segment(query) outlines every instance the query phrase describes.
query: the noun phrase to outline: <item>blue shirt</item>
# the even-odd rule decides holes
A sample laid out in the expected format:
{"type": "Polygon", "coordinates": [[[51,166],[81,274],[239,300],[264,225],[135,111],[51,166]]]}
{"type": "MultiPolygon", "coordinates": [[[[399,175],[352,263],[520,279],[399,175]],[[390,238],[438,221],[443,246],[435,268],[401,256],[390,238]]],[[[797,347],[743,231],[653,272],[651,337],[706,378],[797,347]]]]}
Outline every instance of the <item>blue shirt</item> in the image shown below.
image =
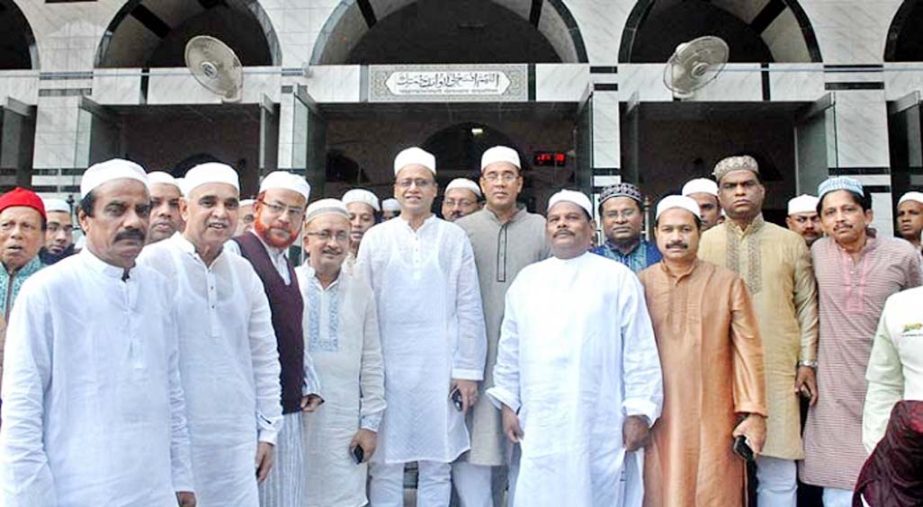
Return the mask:
{"type": "Polygon", "coordinates": [[[0,308],[4,313],[4,318],[8,319],[13,304],[23,283],[32,275],[45,266],[37,256],[17,271],[10,275],[4,266],[0,271],[0,308]]]}
{"type": "Polygon", "coordinates": [[[662,257],[656,245],[645,240],[642,238],[633,250],[627,254],[624,254],[608,241],[603,245],[593,248],[592,253],[617,261],[630,268],[635,274],[660,261],[662,257]]]}

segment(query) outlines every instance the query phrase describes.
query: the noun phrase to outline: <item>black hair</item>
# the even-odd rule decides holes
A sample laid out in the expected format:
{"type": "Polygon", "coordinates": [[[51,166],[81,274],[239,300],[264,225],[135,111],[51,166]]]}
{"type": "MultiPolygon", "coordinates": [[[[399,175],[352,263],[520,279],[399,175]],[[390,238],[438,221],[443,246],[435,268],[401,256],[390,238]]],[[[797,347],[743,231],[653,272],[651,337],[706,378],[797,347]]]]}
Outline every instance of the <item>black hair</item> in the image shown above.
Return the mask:
{"type": "Polygon", "coordinates": [[[86,196],[82,197],[79,203],[79,210],[83,212],[86,216],[90,217],[94,217],[94,209],[96,204],[97,198],[94,190],[91,190],[86,196]]]}

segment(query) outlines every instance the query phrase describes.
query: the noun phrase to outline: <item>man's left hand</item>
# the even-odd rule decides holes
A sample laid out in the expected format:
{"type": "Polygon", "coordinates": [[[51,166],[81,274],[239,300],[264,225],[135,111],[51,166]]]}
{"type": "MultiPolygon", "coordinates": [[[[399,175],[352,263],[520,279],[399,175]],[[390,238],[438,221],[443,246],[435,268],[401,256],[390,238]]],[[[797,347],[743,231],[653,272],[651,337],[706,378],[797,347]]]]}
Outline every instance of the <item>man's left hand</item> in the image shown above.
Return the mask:
{"type": "Polygon", "coordinates": [[[737,437],[742,435],[746,437],[749,446],[755,454],[760,454],[764,445],[766,437],[766,418],[761,415],[750,413],[744,420],[739,423],[732,433],[732,437],[737,437]]]}
{"type": "Polygon", "coordinates": [[[196,500],[194,492],[181,491],[176,493],[177,501],[179,507],[196,507],[196,500]]]}
{"type": "Polygon", "coordinates": [[[817,402],[818,396],[816,380],[816,373],[813,367],[806,366],[800,366],[798,369],[794,388],[795,393],[809,399],[810,406],[814,406],[817,402]]]}
{"type": "Polygon", "coordinates": [[[301,410],[305,412],[311,413],[317,410],[320,405],[324,403],[324,399],[316,394],[311,394],[302,398],[300,404],[301,410]]]}
{"type": "Polygon", "coordinates": [[[350,454],[358,446],[362,448],[364,454],[363,459],[363,463],[368,462],[375,451],[377,446],[377,433],[367,429],[359,429],[357,433],[354,436],[349,446],[350,454]]]}
{"type": "Polygon", "coordinates": [[[256,454],[255,461],[256,470],[258,482],[261,483],[267,478],[273,464],[273,445],[266,442],[259,442],[256,454]]]}
{"type": "Polygon", "coordinates": [[[637,416],[628,416],[623,423],[623,443],[627,452],[632,452],[647,446],[650,441],[650,428],[645,417],[637,416]]]}
{"type": "Polygon", "coordinates": [[[462,412],[467,413],[468,409],[472,407],[477,402],[478,394],[478,387],[476,381],[460,379],[453,379],[451,384],[450,393],[457,389],[461,393],[462,401],[462,412]]]}

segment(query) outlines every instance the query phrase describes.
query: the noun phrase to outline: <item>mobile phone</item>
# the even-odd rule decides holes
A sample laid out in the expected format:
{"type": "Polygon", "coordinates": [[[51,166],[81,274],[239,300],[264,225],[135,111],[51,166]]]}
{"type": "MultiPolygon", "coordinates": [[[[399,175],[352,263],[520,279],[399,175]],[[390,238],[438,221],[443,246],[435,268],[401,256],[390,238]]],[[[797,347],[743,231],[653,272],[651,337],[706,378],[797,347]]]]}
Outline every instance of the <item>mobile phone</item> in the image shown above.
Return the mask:
{"type": "Polygon", "coordinates": [[[362,463],[364,459],[364,450],[360,445],[356,445],[352,451],[352,455],[357,465],[362,463]]]}
{"type": "Polygon", "coordinates": [[[746,461],[750,462],[754,461],[754,455],[753,451],[748,444],[745,436],[741,435],[735,438],[733,445],[733,452],[739,456],[746,461]]]}
{"type": "Polygon", "coordinates": [[[452,400],[455,407],[458,411],[463,411],[463,405],[462,396],[459,389],[454,389],[450,395],[452,400]]]}

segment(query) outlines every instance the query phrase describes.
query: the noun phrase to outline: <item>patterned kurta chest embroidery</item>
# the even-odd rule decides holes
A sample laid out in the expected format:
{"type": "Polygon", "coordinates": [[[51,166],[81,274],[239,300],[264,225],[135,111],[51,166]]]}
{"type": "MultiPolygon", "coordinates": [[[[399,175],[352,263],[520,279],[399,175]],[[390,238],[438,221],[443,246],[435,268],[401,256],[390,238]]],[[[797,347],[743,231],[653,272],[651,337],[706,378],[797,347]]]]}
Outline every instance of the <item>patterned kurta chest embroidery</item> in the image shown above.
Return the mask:
{"type": "Polygon", "coordinates": [[[309,327],[308,332],[311,351],[337,352],[339,348],[338,339],[339,315],[339,283],[335,284],[327,289],[327,298],[322,293],[322,289],[316,280],[308,280],[309,327]],[[322,335],[321,328],[326,323],[326,335],[322,335]]]}
{"type": "Polygon", "coordinates": [[[760,292],[762,288],[762,274],[760,240],[758,234],[764,224],[764,222],[761,215],[756,217],[750,225],[744,231],[731,222],[727,227],[727,250],[726,267],[739,274],[744,280],[750,292],[754,295],[760,292]],[[740,266],[742,251],[742,247],[746,248],[747,269],[744,273],[740,266]]]}

